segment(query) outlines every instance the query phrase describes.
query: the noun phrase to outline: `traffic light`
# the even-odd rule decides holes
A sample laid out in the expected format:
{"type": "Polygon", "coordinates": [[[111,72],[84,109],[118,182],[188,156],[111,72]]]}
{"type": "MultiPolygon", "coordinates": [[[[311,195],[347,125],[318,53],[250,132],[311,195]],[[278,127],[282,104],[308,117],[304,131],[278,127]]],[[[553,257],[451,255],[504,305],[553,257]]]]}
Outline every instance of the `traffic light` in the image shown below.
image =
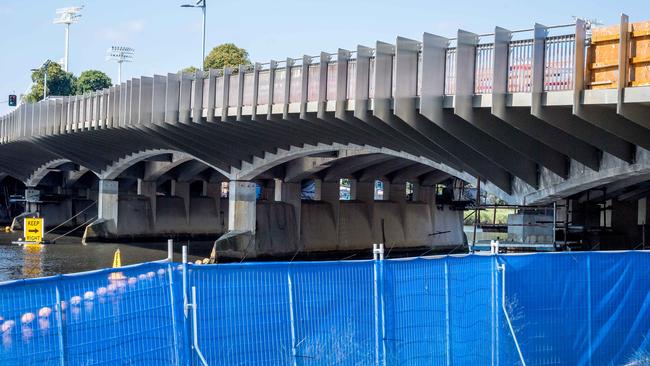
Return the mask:
{"type": "Polygon", "coordinates": [[[14,94],[10,95],[9,96],[8,101],[8,105],[11,107],[15,107],[17,104],[17,99],[16,95],[12,95],[14,94]]]}

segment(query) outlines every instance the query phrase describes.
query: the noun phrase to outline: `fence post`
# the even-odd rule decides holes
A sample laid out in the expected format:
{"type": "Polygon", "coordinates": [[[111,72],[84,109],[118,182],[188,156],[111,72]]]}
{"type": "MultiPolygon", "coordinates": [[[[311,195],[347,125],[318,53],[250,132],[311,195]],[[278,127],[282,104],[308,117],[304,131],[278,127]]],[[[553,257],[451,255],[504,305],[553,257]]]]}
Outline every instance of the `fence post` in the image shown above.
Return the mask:
{"type": "Polygon", "coordinates": [[[187,262],[187,246],[182,246],[182,280],[183,302],[183,315],[184,313],[183,321],[183,336],[185,344],[184,350],[185,358],[189,365],[192,365],[191,349],[193,346],[191,340],[190,335],[189,306],[187,289],[188,287],[187,262]]]}
{"type": "Polygon", "coordinates": [[[446,257],[444,262],[445,284],[445,345],[446,365],[449,366],[451,365],[451,354],[450,331],[450,305],[449,282],[449,270],[448,265],[449,257],[446,257]]]}
{"type": "Polygon", "coordinates": [[[383,286],[384,285],[383,276],[384,244],[373,244],[373,258],[374,272],[373,276],[374,304],[375,330],[375,365],[386,365],[386,335],[384,309],[383,286]]]}
{"type": "Polygon", "coordinates": [[[175,358],[177,361],[179,360],[178,341],[176,330],[177,325],[176,320],[176,315],[175,288],[173,278],[174,265],[173,262],[173,239],[169,239],[167,243],[168,243],[168,249],[167,268],[169,283],[170,299],[171,313],[172,325],[174,329],[173,335],[174,353],[175,358]]]}
{"type": "Polygon", "coordinates": [[[591,253],[587,253],[587,298],[588,296],[587,303],[588,309],[587,313],[588,317],[588,364],[591,366],[592,364],[592,357],[593,353],[592,342],[592,299],[591,292],[592,288],[591,283],[591,253]]]}
{"type": "Polygon", "coordinates": [[[296,336],[295,321],[294,305],[293,292],[293,285],[291,275],[291,264],[289,264],[287,270],[288,292],[289,297],[290,325],[291,336],[292,348],[292,365],[296,366],[297,364],[296,336]]]}
{"type": "Polygon", "coordinates": [[[56,302],[54,311],[55,311],[57,326],[59,333],[58,341],[60,350],[60,357],[59,361],[61,366],[66,366],[65,357],[65,353],[64,332],[62,316],[61,296],[58,282],[60,281],[60,276],[57,278],[55,290],[55,300],[56,302]]]}

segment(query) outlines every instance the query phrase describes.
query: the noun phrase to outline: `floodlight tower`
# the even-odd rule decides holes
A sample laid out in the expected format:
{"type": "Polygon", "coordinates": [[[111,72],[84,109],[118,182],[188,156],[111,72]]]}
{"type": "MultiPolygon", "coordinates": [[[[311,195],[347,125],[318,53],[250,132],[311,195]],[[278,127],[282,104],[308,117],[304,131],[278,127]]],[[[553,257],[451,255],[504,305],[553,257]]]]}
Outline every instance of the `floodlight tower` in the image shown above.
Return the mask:
{"type": "Polygon", "coordinates": [[[55,13],[59,16],[54,20],[54,24],[65,24],[65,47],[63,65],[64,71],[68,72],[69,54],[69,29],[70,25],[78,22],[81,15],[80,13],[84,6],[78,7],[69,7],[57,9],[55,13]]]}
{"type": "Polygon", "coordinates": [[[134,48],[121,46],[113,46],[107,50],[107,60],[117,62],[118,66],[118,84],[122,83],[121,82],[121,73],[122,63],[127,62],[131,62],[134,60],[134,56],[135,52],[134,48]]]}

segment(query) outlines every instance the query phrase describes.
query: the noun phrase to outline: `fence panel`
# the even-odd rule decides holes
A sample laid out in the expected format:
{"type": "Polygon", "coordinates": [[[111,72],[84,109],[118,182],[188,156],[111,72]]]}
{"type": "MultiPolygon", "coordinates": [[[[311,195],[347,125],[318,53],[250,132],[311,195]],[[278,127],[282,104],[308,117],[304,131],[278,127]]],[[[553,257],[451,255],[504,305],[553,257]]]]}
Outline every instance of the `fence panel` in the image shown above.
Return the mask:
{"type": "Polygon", "coordinates": [[[64,307],[64,340],[67,365],[113,365],[119,363],[133,365],[176,364],[177,345],[174,320],[172,313],[169,265],[150,263],[133,267],[116,270],[103,270],[92,274],[72,275],[63,276],[60,283],[62,303],[64,307]]]}
{"type": "MultiPolygon", "coordinates": [[[[506,266],[506,306],[524,357],[528,365],[585,365],[584,356],[589,352],[589,301],[587,296],[589,289],[589,283],[587,255],[580,253],[569,253],[557,255],[539,254],[531,255],[503,256],[499,258],[506,266]]],[[[510,335],[508,330],[502,340],[509,342],[510,335]]],[[[505,352],[509,348],[501,346],[505,352]]]]}
{"type": "Polygon", "coordinates": [[[390,260],[384,262],[384,287],[387,341],[387,360],[389,364],[410,365],[426,364],[431,365],[442,365],[446,363],[449,346],[447,314],[448,296],[448,278],[445,270],[447,259],[438,259],[390,260]]]}
{"type": "Polygon", "coordinates": [[[373,263],[369,261],[355,262],[298,263],[289,266],[291,301],[295,338],[295,358],[298,364],[327,365],[369,365],[375,362],[375,342],[373,288],[373,263]]]}
{"type": "Polygon", "coordinates": [[[63,354],[63,350],[61,341],[62,333],[57,319],[60,319],[60,314],[56,309],[57,298],[56,291],[56,278],[49,278],[45,279],[11,281],[0,286],[0,319],[1,327],[0,332],[2,345],[0,349],[0,364],[8,366],[29,364],[36,365],[60,365],[63,354]]]}
{"type": "Polygon", "coordinates": [[[196,321],[201,349],[209,365],[290,365],[292,344],[291,340],[287,269],[285,264],[252,264],[239,265],[189,266],[189,286],[195,286],[197,294],[197,317],[196,321]]]}

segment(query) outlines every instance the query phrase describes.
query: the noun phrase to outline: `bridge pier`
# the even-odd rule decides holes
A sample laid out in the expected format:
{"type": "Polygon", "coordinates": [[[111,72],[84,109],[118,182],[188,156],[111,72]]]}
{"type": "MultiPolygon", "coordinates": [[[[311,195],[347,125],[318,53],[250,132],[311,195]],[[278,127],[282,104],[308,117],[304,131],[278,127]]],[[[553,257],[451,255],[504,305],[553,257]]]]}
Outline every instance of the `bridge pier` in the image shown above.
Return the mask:
{"type": "Polygon", "coordinates": [[[146,181],[138,178],[137,185],[137,194],[144,196],[149,198],[151,207],[153,224],[155,224],[156,219],[157,199],[157,181],[146,181]]]}
{"type": "Polygon", "coordinates": [[[104,221],[106,230],[110,233],[117,234],[118,220],[118,209],[119,189],[119,185],[118,181],[112,180],[99,180],[98,203],[98,221],[104,221]]]}
{"type": "Polygon", "coordinates": [[[186,222],[189,223],[190,209],[190,182],[180,182],[175,179],[171,181],[171,196],[179,197],[183,199],[185,207],[185,212],[186,222]]]}
{"type": "Polygon", "coordinates": [[[285,182],[281,179],[274,179],[274,201],[287,203],[292,206],[294,212],[295,222],[294,229],[297,241],[298,243],[300,240],[301,206],[301,183],[293,183],[285,182]]]}
{"type": "Polygon", "coordinates": [[[249,232],[254,235],[256,231],[256,183],[248,181],[229,181],[229,190],[228,231],[249,232]]]}

